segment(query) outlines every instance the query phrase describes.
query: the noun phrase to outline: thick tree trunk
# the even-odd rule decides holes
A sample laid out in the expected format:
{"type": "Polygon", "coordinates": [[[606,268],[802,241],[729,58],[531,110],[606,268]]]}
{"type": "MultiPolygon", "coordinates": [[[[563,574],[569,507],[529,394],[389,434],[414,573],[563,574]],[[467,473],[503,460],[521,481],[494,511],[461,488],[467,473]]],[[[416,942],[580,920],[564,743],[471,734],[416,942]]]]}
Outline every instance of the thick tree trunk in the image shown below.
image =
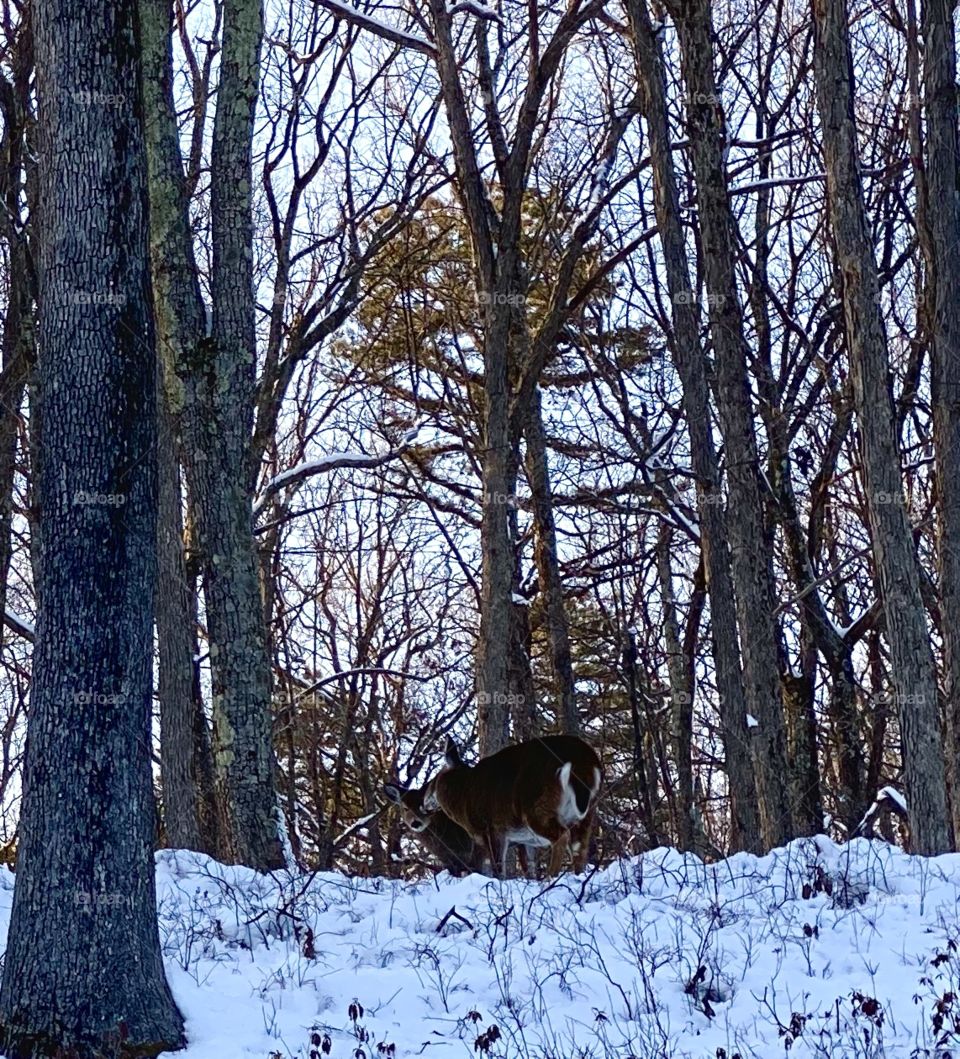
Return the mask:
{"type": "Polygon", "coordinates": [[[641,102],[647,125],[653,174],[656,217],[664,255],[664,263],[673,316],[673,334],[668,342],[681,379],[693,469],[697,482],[701,538],[711,616],[711,631],[731,813],[730,849],[759,850],[761,845],[754,776],[747,738],[746,703],[743,690],[728,537],[717,458],[713,440],[704,352],[700,338],[696,298],[691,285],[669,134],[663,59],[643,0],[629,0],[628,11],[634,36],[641,102]]]}
{"type": "Polygon", "coordinates": [[[937,207],[927,212],[933,255],[932,267],[927,277],[931,309],[929,323],[932,340],[932,386],[936,480],[939,518],[937,547],[947,729],[947,760],[952,792],[952,821],[955,846],[960,840],[960,300],[956,297],[955,282],[960,272],[960,206],[957,189],[958,136],[957,131],[957,67],[953,16],[956,0],[927,0],[923,7],[924,73],[927,138],[926,176],[930,200],[937,207]]]}
{"type": "Polygon", "coordinates": [[[220,78],[212,147],[211,230],[213,253],[211,285],[213,315],[211,339],[200,342],[189,379],[186,418],[194,429],[185,430],[186,463],[194,469],[191,494],[196,508],[198,545],[204,570],[212,669],[215,770],[222,803],[227,845],[236,861],[263,869],[279,868],[284,864],[275,791],[272,742],[271,669],[266,640],[254,542],[251,494],[254,476],[248,462],[252,435],[256,348],[252,239],[252,141],[263,27],[260,0],[226,0],[220,78]]]}
{"type": "Polygon", "coordinates": [[[575,682],[559,564],[547,451],[540,390],[536,386],[525,430],[526,446],[526,473],[532,496],[534,524],[534,556],[542,593],[552,669],[558,698],[559,721],[562,731],[568,734],[578,734],[580,726],[575,697],[575,682]]]}
{"type": "Polygon", "coordinates": [[[512,595],[514,587],[515,551],[512,529],[517,470],[516,451],[511,437],[508,374],[508,312],[491,297],[485,313],[484,342],[484,401],[482,474],[483,478],[483,504],[481,530],[482,575],[480,625],[477,668],[479,755],[486,756],[503,747],[508,740],[510,708],[519,705],[511,701],[510,678],[514,620],[512,595]]]}
{"type": "Polygon", "coordinates": [[[950,848],[943,754],[940,737],[934,665],[920,588],[919,568],[902,492],[900,460],[885,331],[880,311],[878,277],[870,239],[860,177],[853,113],[853,78],[845,0],[814,0],[814,69],[823,140],[829,213],[842,289],[846,336],[859,426],[864,481],[873,549],[891,653],[892,675],[901,728],[903,765],[913,844],[918,853],[935,854],[950,848]]]}
{"type": "MultiPolygon", "coordinates": [[[[763,840],[768,847],[782,844],[793,836],[772,576],[771,545],[767,535],[760,487],[761,479],[748,374],[744,323],[735,276],[734,222],[728,196],[725,160],[726,130],[713,68],[714,52],[709,0],[680,0],[671,4],[681,44],[682,66],[687,93],[687,122],[696,188],[711,334],[715,358],[715,392],[726,457],[729,517],[727,527],[731,548],[747,712],[755,718],[751,742],[763,840]]],[[[714,620],[731,620],[729,615],[714,615],[714,620]]]]}
{"type": "Polygon", "coordinates": [[[263,13],[257,0],[227,0],[224,6],[223,42],[212,153],[211,231],[213,248],[213,322],[208,335],[196,271],[172,97],[169,12],[164,0],[143,0],[146,83],[152,119],[149,128],[152,247],[160,335],[174,359],[175,391],[172,412],[180,418],[184,470],[195,515],[198,557],[204,580],[212,672],[215,770],[222,820],[222,857],[264,870],[283,866],[273,768],[270,661],[267,649],[252,527],[250,444],[252,429],[255,358],[255,308],[252,273],[251,150],[263,13]]]}
{"type": "Polygon", "coordinates": [[[134,7],[108,0],[88,8],[59,0],[40,0],[36,27],[41,133],[40,381],[44,418],[38,498],[44,526],[39,615],[26,755],[17,878],[0,997],[0,1046],[9,1057],[66,1055],[87,1059],[106,1054],[152,1055],[183,1045],[182,1021],[164,977],[156,916],[153,846],[154,805],[150,756],[152,631],[157,516],[155,358],[148,262],[146,170],[134,7]]]}

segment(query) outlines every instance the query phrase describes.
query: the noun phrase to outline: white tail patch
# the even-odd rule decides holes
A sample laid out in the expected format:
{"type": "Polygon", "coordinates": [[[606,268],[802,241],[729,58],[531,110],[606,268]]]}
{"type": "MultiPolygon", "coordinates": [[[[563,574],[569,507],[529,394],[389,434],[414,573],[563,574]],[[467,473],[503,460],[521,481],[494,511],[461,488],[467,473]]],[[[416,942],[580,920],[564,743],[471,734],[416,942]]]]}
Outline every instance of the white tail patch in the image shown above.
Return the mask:
{"type": "Polygon", "coordinates": [[[494,871],[504,872],[506,849],[512,844],[530,847],[551,846],[550,875],[558,872],[570,839],[581,844],[574,858],[575,870],[582,870],[589,845],[589,832],[592,827],[595,796],[603,769],[596,751],[579,736],[548,735],[503,748],[472,766],[465,764],[454,743],[447,746],[446,765],[423,789],[422,808],[428,813],[441,809],[479,845],[485,848],[494,871]]]}
{"type": "Polygon", "coordinates": [[[573,764],[572,762],[566,762],[557,772],[561,790],[561,795],[557,810],[557,820],[565,827],[569,827],[582,819],[585,813],[581,812],[577,804],[576,794],[570,782],[573,764]]]}

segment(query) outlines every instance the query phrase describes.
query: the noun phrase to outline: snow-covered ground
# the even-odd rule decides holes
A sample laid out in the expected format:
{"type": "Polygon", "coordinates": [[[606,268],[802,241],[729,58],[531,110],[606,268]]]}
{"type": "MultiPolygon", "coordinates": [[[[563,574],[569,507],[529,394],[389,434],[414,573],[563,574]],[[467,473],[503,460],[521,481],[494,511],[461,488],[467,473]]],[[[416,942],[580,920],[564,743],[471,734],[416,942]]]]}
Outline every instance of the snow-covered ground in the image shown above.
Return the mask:
{"type": "MultiPolygon", "coordinates": [[[[858,840],[842,848],[820,838],[799,841],[761,858],[741,854],[713,865],[664,849],[577,878],[568,875],[551,884],[472,877],[413,883],[323,875],[266,877],[194,854],[165,851],[157,856],[160,929],[171,985],[187,1021],[188,1059],[230,1059],[242,1056],[353,1059],[476,1056],[542,1059],[798,1057],[960,1057],[960,855],[915,859],[877,841],[858,840]]],[[[0,920],[8,917],[13,876],[0,875],[0,920]]]]}

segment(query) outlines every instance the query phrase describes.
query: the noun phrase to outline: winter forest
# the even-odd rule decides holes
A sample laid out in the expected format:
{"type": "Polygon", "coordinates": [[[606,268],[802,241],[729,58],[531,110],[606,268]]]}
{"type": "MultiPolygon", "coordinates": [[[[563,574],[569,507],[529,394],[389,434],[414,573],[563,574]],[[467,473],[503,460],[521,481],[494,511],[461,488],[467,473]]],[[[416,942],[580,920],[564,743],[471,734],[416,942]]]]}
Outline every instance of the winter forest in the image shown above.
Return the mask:
{"type": "Polygon", "coordinates": [[[181,0],[0,1],[0,912],[0,1052],[9,1059],[159,1056],[296,1059],[487,1055],[499,1059],[745,1059],[756,1056],[941,1059],[960,1054],[960,212],[955,4],[947,0],[181,0]]]}

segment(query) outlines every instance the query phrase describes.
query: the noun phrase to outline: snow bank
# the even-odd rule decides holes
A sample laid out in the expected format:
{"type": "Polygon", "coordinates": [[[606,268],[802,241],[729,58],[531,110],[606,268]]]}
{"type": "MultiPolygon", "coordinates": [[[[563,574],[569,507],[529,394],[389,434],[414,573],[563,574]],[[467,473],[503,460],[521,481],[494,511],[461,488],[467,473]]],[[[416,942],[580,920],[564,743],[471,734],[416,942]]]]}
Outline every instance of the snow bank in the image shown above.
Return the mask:
{"type": "MultiPolygon", "coordinates": [[[[957,954],[960,855],[915,859],[878,841],[856,840],[843,848],[820,838],[797,841],[762,858],[741,854],[714,865],[662,849],[579,878],[568,875],[549,883],[447,877],[417,884],[325,874],[263,876],[191,853],[164,851],[157,858],[160,929],[171,985],[187,1021],[188,1059],[239,1057],[468,1057],[723,1059],[784,1056],[859,1059],[957,1055],[960,1044],[960,959],[957,954]]],[[[12,876],[0,875],[0,929],[6,931],[12,876]]]]}

